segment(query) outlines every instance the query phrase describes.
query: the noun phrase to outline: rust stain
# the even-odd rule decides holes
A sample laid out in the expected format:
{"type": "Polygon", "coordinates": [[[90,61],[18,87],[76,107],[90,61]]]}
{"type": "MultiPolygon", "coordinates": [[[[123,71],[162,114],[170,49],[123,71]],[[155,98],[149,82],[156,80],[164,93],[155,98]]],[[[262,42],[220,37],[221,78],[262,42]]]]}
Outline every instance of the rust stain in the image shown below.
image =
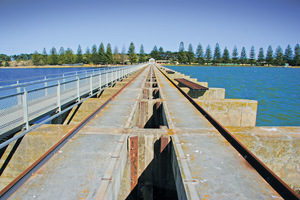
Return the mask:
{"type": "Polygon", "coordinates": [[[130,170],[131,182],[131,192],[137,184],[138,180],[138,136],[132,136],[134,137],[130,137],[130,162],[131,166],[130,170]]]}
{"type": "Polygon", "coordinates": [[[168,144],[168,137],[161,137],[161,147],[160,152],[162,152],[168,144]]]}

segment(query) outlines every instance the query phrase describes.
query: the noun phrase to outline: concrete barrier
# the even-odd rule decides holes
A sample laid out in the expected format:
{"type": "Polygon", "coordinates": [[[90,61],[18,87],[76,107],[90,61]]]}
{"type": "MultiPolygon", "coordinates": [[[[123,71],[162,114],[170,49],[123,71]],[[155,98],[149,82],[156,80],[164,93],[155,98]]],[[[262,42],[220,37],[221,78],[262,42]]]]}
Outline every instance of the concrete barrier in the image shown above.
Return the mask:
{"type": "Polygon", "coordinates": [[[256,124],[257,106],[258,102],[254,100],[234,99],[225,99],[221,100],[196,100],[197,103],[204,109],[209,113],[220,123],[224,126],[245,127],[254,127],[256,124]]]}

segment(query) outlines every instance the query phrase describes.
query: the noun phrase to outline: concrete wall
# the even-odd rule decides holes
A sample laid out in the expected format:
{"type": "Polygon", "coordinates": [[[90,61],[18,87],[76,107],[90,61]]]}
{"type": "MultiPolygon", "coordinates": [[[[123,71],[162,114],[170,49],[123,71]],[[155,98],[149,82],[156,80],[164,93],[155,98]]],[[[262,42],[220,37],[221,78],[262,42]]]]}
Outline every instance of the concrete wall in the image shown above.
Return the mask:
{"type": "Polygon", "coordinates": [[[223,88],[209,88],[209,90],[203,91],[195,91],[188,89],[190,88],[185,87],[181,87],[181,89],[191,97],[194,99],[209,100],[216,100],[225,99],[225,89],[223,88]]]}
{"type": "Polygon", "coordinates": [[[225,99],[223,100],[196,100],[197,103],[210,114],[220,123],[224,126],[245,127],[254,127],[256,123],[257,107],[258,102],[253,100],[233,99],[225,99]]]}
{"type": "Polygon", "coordinates": [[[300,194],[300,127],[255,127],[249,128],[227,127],[227,129],[249,149],[253,153],[265,164],[278,176],[286,182],[293,189],[300,194]]]}

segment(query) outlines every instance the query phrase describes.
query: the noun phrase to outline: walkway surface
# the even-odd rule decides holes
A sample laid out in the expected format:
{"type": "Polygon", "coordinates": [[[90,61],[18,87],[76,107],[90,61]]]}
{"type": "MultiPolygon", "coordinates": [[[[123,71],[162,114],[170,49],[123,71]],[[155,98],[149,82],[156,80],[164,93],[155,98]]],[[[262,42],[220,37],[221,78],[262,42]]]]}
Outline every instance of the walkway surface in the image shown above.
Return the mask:
{"type": "MultiPolygon", "coordinates": [[[[106,183],[111,176],[119,176],[119,181],[122,177],[122,174],[114,175],[110,175],[111,171],[116,167],[124,168],[127,156],[126,150],[127,134],[121,134],[137,97],[148,70],[144,70],[141,74],[112,101],[97,115],[79,132],[53,157],[35,174],[12,195],[9,199],[94,199],[98,196],[105,193],[104,191],[107,189],[106,183]]],[[[118,191],[118,187],[114,190],[118,191]]]]}
{"type": "Polygon", "coordinates": [[[173,122],[169,128],[173,129],[178,135],[172,136],[181,174],[186,190],[189,199],[281,199],[281,198],[266,182],[220,134],[204,117],[157,69],[156,71],[158,79],[164,99],[173,122]]]}

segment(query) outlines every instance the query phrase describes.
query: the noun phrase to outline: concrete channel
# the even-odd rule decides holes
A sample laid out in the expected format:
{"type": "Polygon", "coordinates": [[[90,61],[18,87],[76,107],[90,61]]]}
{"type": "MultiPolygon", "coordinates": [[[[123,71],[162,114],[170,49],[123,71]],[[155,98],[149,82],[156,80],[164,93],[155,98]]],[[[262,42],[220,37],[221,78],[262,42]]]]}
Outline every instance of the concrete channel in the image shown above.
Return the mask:
{"type": "MultiPolygon", "coordinates": [[[[283,199],[239,153],[230,144],[219,132],[153,64],[144,69],[140,74],[81,129],[50,159],[17,190],[7,197],[11,199],[148,199],[283,199]]],[[[78,109],[76,114],[74,109],[61,126],[74,126],[88,114],[88,110],[92,110],[94,105],[90,102],[78,109]]],[[[90,101],[97,102],[97,98],[90,101]]]]}

